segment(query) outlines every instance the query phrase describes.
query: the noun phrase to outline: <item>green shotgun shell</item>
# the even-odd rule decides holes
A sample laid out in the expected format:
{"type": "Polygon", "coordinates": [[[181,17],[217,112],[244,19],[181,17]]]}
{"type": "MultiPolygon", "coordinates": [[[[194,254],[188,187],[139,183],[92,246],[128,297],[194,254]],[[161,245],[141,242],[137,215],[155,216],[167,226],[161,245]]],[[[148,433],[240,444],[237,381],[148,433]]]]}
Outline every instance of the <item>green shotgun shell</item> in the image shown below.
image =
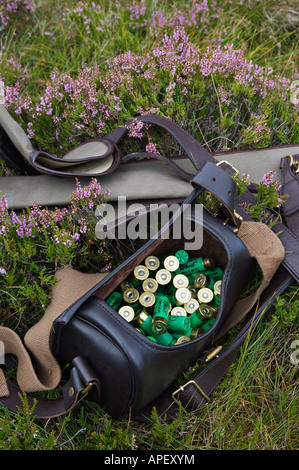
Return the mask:
{"type": "Polygon", "coordinates": [[[217,310],[211,306],[206,304],[201,304],[199,307],[198,314],[199,318],[203,320],[204,320],[215,317],[217,313],[217,310]]]}
{"type": "Polygon", "coordinates": [[[135,267],[134,272],[134,278],[138,281],[142,281],[148,278],[149,276],[149,271],[147,267],[143,265],[139,265],[135,267]]]}
{"type": "Polygon", "coordinates": [[[143,328],[135,327],[135,329],[139,332],[144,335],[146,335],[146,332],[143,330],[141,329],[143,328]]]}
{"type": "Polygon", "coordinates": [[[193,283],[195,288],[199,289],[200,288],[207,287],[209,284],[209,279],[205,274],[201,273],[198,273],[194,279],[193,283]]]}
{"type": "Polygon", "coordinates": [[[214,287],[214,292],[215,296],[218,296],[218,298],[221,294],[221,290],[222,280],[219,280],[215,282],[214,287]]]}
{"type": "Polygon", "coordinates": [[[134,319],[135,315],[135,311],[134,310],[131,306],[126,305],[122,307],[118,310],[118,312],[126,321],[130,322],[134,319]]]}
{"type": "Polygon", "coordinates": [[[136,288],[139,288],[144,280],[148,278],[149,276],[149,271],[147,267],[143,265],[139,265],[135,267],[133,272],[133,276],[131,280],[132,285],[136,288]]]}
{"type": "Polygon", "coordinates": [[[188,277],[182,274],[178,274],[176,275],[175,275],[172,282],[173,282],[174,287],[178,289],[179,288],[185,287],[185,288],[189,286],[189,282],[188,277]]]}
{"type": "Polygon", "coordinates": [[[201,327],[199,328],[200,332],[198,333],[202,334],[208,331],[212,326],[216,320],[217,319],[213,317],[205,321],[201,327]]]}
{"type": "Polygon", "coordinates": [[[123,302],[123,297],[121,293],[115,291],[111,293],[106,300],[106,304],[107,303],[113,308],[116,310],[118,310],[118,309],[123,302]]]}
{"type": "Polygon", "coordinates": [[[151,334],[160,335],[161,335],[167,332],[168,327],[167,326],[167,319],[163,317],[154,317],[151,326],[151,334]]]}
{"type": "Polygon", "coordinates": [[[156,302],[154,310],[154,315],[161,316],[165,316],[165,318],[168,314],[170,302],[168,296],[161,294],[159,294],[156,298],[156,302]]]}
{"type": "Polygon", "coordinates": [[[219,280],[215,282],[214,287],[214,303],[216,308],[219,308],[220,304],[221,292],[222,280],[219,280]]]}
{"type": "Polygon", "coordinates": [[[186,312],[185,308],[184,308],[180,306],[177,306],[173,308],[172,309],[170,313],[170,315],[183,316],[187,316],[187,312],[186,312]]]}
{"type": "Polygon", "coordinates": [[[132,283],[128,281],[123,281],[122,283],[121,281],[120,288],[120,289],[122,292],[122,294],[125,290],[133,287],[132,283]]]}
{"type": "Polygon", "coordinates": [[[134,323],[136,323],[137,327],[141,328],[147,335],[151,335],[152,334],[151,329],[152,320],[153,320],[152,316],[149,314],[143,309],[142,309],[138,311],[134,319],[134,323]]]}
{"type": "Polygon", "coordinates": [[[166,269],[171,272],[172,272],[176,271],[179,267],[179,261],[177,257],[172,255],[170,255],[165,258],[163,263],[165,268],[166,269]]]}
{"type": "Polygon", "coordinates": [[[142,306],[146,308],[150,308],[151,307],[155,304],[156,298],[154,294],[154,293],[147,291],[143,292],[142,292],[139,297],[139,301],[142,306]]]}
{"type": "Polygon", "coordinates": [[[158,284],[156,280],[153,278],[148,278],[142,282],[142,287],[144,291],[152,292],[152,293],[156,292],[158,288],[158,284]]]}
{"type": "Polygon", "coordinates": [[[126,289],[123,294],[123,300],[126,302],[124,303],[134,304],[139,298],[139,293],[137,289],[133,288],[128,288],[130,289],[126,289]]]}
{"type": "Polygon", "coordinates": [[[223,277],[223,273],[222,269],[218,267],[214,267],[213,269],[206,270],[205,274],[209,276],[210,278],[214,278],[216,280],[221,280],[223,277]]]}
{"type": "Polygon", "coordinates": [[[191,293],[189,289],[187,288],[179,288],[175,293],[175,298],[178,304],[181,305],[185,304],[189,302],[191,298],[191,293]]]}
{"type": "Polygon", "coordinates": [[[148,336],[146,337],[152,341],[157,343],[157,339],[155,337],[151,336],[148,336]]]}
{"type": "Polygon", "coordinates": [[[149,255],[145,260],[145,265],[149,271],[154,271],[158,270],[160,266],[160,262],[159,258],[153,255],[149,255]]]}
{"type": "MultiPolygon", "coordinates": [[[[200,330],[200,328],[196,327],[190,327],[189,330],[183,333],[184,335],[185,336],[189,338],[189,340],[191,340],[195,339],[202,334],[200,330]]],[[[173,333],[174,338],[179,338],[181,333],[173,333]]]]}
{"type": "Polygon", "coordinates": [[[157,341],[158,344],[165,345],[171,345],[174,339],[172,335],[167,330],[165,333],[157,335],[153,334],[152,335],[157,341]]]}
{"type": "Polygon", "coordinates": [[[167,319],[167,325],[170,332],[179,332],[183,333],[188,332],[191,326],[191,321],[189,317],[173,315],[169,315],[167,319]]]}
{"type": "Polygon", "coordinates": [[[186,310],[187,314],[191,314],[199,308],[199,302],[195,299],[191,298],[185,305],[184,303],[184,309],[186,310]]]}
{"type": "Polygon", "coordinates": [[[182,335],[177,338],[176,338],[174,343],[172,344],[177,345],[182,344],[190,341],[190,338],[189,337],[185,335],[182,335]]]}
{"type": "Polygon", "coordinates": [[[187,252],[186,251],[181,249],[181,250],[176,251],[175,256],[178,258],[179,262],[180,265],[184,264],[189,261],[189,256],[187,252]]]}
{"type": "Polygon", "coordinates": [[[212,289],[214,288],[214,284],[219,280],[222,280],[223,276],[223,271],[218,267],[217,267],[212,270],[209,270],[204,273],[209,277],[209,282],[210,280],[208,287],[212,289]]]}
{"type": "Polygon", "coordinates": [[[200,257],[201,258],[195,258],[191,259],[186,263],[183,266],[182,264],[178,270],[178,273],[188,275],[186,276],[190,275],[204,271],[212,267],[213,263],[212,259],[208,258],[204,258],[200,257]]]}
{"type": "Polygon", "coordinates": [[[156,273],[155,277],[159,285],[166,285],[171,282],[172,277],[170,272],[166,269],[159,269],[156,273]]]}
{"type": "Polygon", "coordinates": [[[214,296],[213,291],[210,289],[205,287],[198,290],[197,295],[198,301],[201,303],[208,303],[212,301],[214,296]]]}
{"type": "Polygon", "coordinates": [[[198,311],[194,311],[189,317],[191,321],[191,324],[192,328],[196,328],[201,327],[204,323],[205,319],[204,321],[198,311]]]}
{"type": "Polygon", "coordinates": [[[151,329],[152,333],[160,335],[160,334],[164,334],[167,330],[167,320],[169,309],[170,302],[169,298],[165,295],[159,295],[157,296],[153,315],[153,321],[151,327],[151,329]]]}
{"type": "Polygon", "coordinates": [[[191,340],[195,339],[199,337],[201,333],[200,330],[200,328],[191,328],[187,335],[189,336],[191,340]]]}

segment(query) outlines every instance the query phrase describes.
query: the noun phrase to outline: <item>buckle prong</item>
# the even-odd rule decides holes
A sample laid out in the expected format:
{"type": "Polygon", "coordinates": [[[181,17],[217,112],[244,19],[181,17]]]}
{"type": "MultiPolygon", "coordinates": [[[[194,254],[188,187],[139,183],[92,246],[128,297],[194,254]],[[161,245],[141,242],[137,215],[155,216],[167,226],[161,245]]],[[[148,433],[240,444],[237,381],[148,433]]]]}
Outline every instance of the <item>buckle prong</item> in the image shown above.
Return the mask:
{"type": "Polygon", "coordinates": [[[236,212],[236,210],[234,210],[234,216],[236,220],[236,227],[233,231],[235,232],[233,233],[238,233],[238,232],[243,221],[243,217],[236,212]]]}
{"type": "MultiPolygon", "coordinates": [[[[236,221],[236,227],[233,231],[235,232],[233,233],[238,233],[240,227],[242,222],[243,222],[243,218],[234,210],[234,217],[236,221]]],[[[239,171],[229,162],[225,160],[221,160],[223,161],[220,161],[215,165],[220,167],[223,164],[228,165],[235,173],[239,174],[239,171]]],[[[229,219],[226,219],[223,223],[223,225],[226,225],[228,223],[229,219]]]]}
{"type": "Polygon", "coordinates": [[[179,399],[176,398],[176,395],[179,393],[184,391],[187,386],[192,384],[195,388],[206,401],[210,403],[211,401],[210,397],[208,397],[198,384],[193,380],[189,380],[185,385],[179,387],[176,391],[172,393],[172,397],[173,401],[179,404],[179,399]]]}

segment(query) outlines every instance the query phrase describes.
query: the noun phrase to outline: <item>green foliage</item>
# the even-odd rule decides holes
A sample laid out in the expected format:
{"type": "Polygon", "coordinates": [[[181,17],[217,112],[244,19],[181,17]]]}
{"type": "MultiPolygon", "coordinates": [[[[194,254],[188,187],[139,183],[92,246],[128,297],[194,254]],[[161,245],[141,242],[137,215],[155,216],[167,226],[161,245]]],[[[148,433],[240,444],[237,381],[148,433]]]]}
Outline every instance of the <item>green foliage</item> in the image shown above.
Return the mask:
{"type": "Polygon", "coordinates": [[[13,211],[8,211],[5,197],[3,195],[0,216],[2,234],[0,240],[0,287],[1,291],[0,312],[0,324],[14,328],[19,326],[22,330],[26,329],[36,322],[43,314],[50,301],[51,290],[55,282],[54,275],[57,270],[66,265],[70,265],[79,270],[87,272],[102,271],[108,270],[113,262],[107,239],[101,240],[96,238],[95,231],[97,220],[94,213],[96,207],[107,200],[107,196],[101,193],[101,186],[93,179],[89,186],[82,188],[78,182],[72,197],[72,202],[69,208],[51,209],[46,208],[42,209],[36,205],[27,209],[18,215],[13,211]]]}
{"type": "Polygon", "coordinates": [[[299,291],[296,285],[294,288],[290,288],[286,293],[278,298],[276,304],[275,310],[273,314],[273,321],[277,323],[282,329],[286,327],[291,327],[297,323],[299,314],[299,295],[298,297],[299,291]]]}
{"type": "Polygon", "coordinates": [[[47,432],[44,428],[36,423],[34,417],[35,404],[30,408],[25,394],[21,394],[22,409],[17,413],[11,414],[5,409],[3,409],[3,413],[0,419],[0,450],[52,450],[55,448],[56,442],[53,431],[47,432]]]}
{"type": "Polygon", "coordinates": [[[129,428],[122,428],[118,427],[118,425],[107,417],[101,422],[101,424],[97,426],[97,430],[90,433],[84,445],[84,449],[89,450],[135,450],[135,437],[132,432],[129,428]]]}
{"type": "MultiPolygon", "coordinates": [[[[13,45],[8,41],[0,56],[1,74],[7,88],[7,106],[38,148],[61,155],[77,143],[108,132],[136,113],[153,111],[166,116],[182,125],[212,151],[245,148],[255,148],[298,141],[298,109],[290,102],[290,83],[296,78],[295,49],[298,39],[294,30],[280,36],[278,28],[264,48],[271,51],[271,56],[261,58],[261,45],[254,42],[264,30],[258,14],[266,17],[275,7],[272,1],[265,6],[254,4],[250,12],[241,5],[230,6],[228,15],[227,6],[211,2],[162,4],[155,10],[152,1],[95,4],[89,1],[76,4],[61,0],[54,8],[58,10],[55,16],[51,2],[46,7],[41,1],[32,13],[33,25],[13,45]],[[276,58],[279,51],[279,62],[269,62],[269,57],[276,58]],[[246,48],[239,37],[248,38],[246,48]],[[289,43],[294,46],[288,52],[289,43]]],[[[167,153],[171,152],[171,146],[167,146],[167,153]]]]}

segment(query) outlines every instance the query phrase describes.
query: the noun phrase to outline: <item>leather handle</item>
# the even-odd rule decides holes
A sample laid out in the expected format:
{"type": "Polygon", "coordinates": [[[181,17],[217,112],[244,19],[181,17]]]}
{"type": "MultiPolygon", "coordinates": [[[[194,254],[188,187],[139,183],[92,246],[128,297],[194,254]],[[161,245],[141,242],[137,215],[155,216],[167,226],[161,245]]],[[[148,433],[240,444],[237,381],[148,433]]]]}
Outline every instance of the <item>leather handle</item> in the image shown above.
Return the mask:
{"type": "MultiPolygon", "coordinates": [[[[215,163],[215,159],[201,144],[182,128],[170,120],[162,116],[150,115],[140,115],[135,118],[135,120],[150,124],[157,125],[170,133],[184,150],[196,169],[200,169],[205,162],[210,161],[211,163],[215,163]]],[[[126,122],[108,134],[106,137],[117,144],[124,138],[129,131],[128,127],[135,122],[133,119],[126,122]]]]}
{"type": "MultiPolygon", "coordinates": [[[[156,125],[168,131],[176,140],[183,149],[191,162],[197,171],[196,175],[185,172],[169,158],[164,156],[151,153],[139,153],[127,155],[122,158],[122,163],[125,163],[134,158],[141,157],[148,157],[164,161],[169,164],[184,178],[190,181],[194,187],[199,186],[215,195],[222,205],[221,210],[227,218],[231,220],[234,225],[238,223],[234,209],[235,189],[236,185],[234,180],[224,171],[216,165],[216,161],[212,155],[195,139],[192,136],[179,126],[165,117],[153,115],[143,115],[135,117],[135,120],[156,125]]],[[[118,145],[128,132],[128,128],[134,121],[130,119],[121,126],[117,128],[107,135],[108,139],[118,145]]]]}

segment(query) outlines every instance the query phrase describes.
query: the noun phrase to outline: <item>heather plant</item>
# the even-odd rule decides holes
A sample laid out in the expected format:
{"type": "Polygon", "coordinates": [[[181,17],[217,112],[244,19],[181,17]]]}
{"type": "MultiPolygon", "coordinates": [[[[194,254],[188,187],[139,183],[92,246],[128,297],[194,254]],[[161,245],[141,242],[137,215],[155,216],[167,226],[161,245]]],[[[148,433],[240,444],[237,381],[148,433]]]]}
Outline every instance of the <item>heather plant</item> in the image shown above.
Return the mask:
{"type": "MultiPolygon", "coordinates": [[[[280,191],[281,187],[280,181],[275,177],[276,171],[272,170],[264,175],[261,182],[257,187],[256,192],[256,204],[243,204],[244,208],[253,220],[262,221],[260,222],[266,221],[271,217],[275,216],[273,222],[269,223],[269,226],[273,226],[274,223],[281,218],[280,209],[289,195],[282,195],[280,191]]],[[[247,173],[240,174],[236,173],[233,177],[236,183],[236,191],[237,195],[241,196],[250,184],[250,175],[247,173]]]]}
{"type": "Polygon", "coordinates": [[[265,174],[260,184],[257,189],[257,197],[258,203],[257,207],[253,205],[249,207],[249,213],[254,220],[266,220],[269,215],[271,211],[274,212],[278,210],[282,205],[284,201],[288,196],[280,194],[281,182],[276,178],[275,180],[275,171],[271,171],[265,174]]]}
{"type": "Polygon", "coordinates": [[[54,283],[54,275],[57,270],[66,265],[70,265],[77,269],[87,272],[104,272],[110,269],[113,262],[108,246],[107,240],[99,240],[94,237],[96,219],[94,215],[96,206],[107,201],[107,192],[103,194],[97,180],[93,179],[87,187],[81,187],[79,181],[72,197],[70,207],[52,209],[42,208],[35,204],[18,215],[15,211],[9,211],[5,196],[1,195],[0,204],[0,260],[1,294],[0,323],[8,326],[26,328],[31,324],[35,323],[45,310],[49,302],[51,288],[54,283]]]}
{"type": "MultiPolygon", "coordinates": [[[[270,171],[264,175],[261,182],[257,187],[256,191],[255,204],[245,203],[241,204],[246,212],[248,213],[253,220],[263,222],[268,220],[270,228],[282,217],[280,209],[289,195],[283,195],[280,193],[281,185],[280,181],[275,176],[276,171],[270,171]],[[270,216],[272,220],[269,223],[270,216]]],[[[220,204],[218,199],[214,195],[209,192],[205,191],[197,198],[197,202],[203,204],[207,211],[211,213],[213,216],[217,216],[220,208],[220,204]]],[[[251,182],[250,175],[246,172],[242,174],[237,172],[232,176],[236,183],[236,197],[241,196],[247,189],[251,182]]]]}
{"type": "Polygon", "coordinates": [[[19,18],[26,17],[26,12],[31,12],[34,8],[34,3],[30,0],[4,0],[1,2],[0,17],[0,32],[9,26],[11,19],[17,14],[19,18]]]}
{"type": "MultiPolygon", "coordinates": [[[[245,58],[245,50],[235,49],[232,44],[210,48],[202,52],[191,41],[183,27],[176,27],[171,34],[165,33],[162,42],[140,56],[128,51],[108,61],[104,69],[97,65],[89,67],[85,62],[78,69],[76,74],[62,73],[57,69],[50,74],[50,79],[37,97],[26,96],[20,82],[5,87],[5,104],[23,126],[34,145],[61,156],[72,146],[87,139],[107,133],[123,120],[131,117],[135,114],[154,112],[166,115],[183,124],[188,121],[201,122],[200,128],[205,130],[205,139],[210,141],[209,148],[213,150],[258,147],[296,139],[296,105],[288,101],[291,79],[275,75],[272,68],[257,66],[245,58]],[[285,101],[289,116],[281,115],[282,108],[276,107],[281,100],[285,101]],[[43,130],[45,124],[48,130],[46,136],[43,130]],[[240,117],[246,103],[244,117],[240,117]]],[[[140,133],[131,137],[140,138],[144,134],[140,133]]]]}

